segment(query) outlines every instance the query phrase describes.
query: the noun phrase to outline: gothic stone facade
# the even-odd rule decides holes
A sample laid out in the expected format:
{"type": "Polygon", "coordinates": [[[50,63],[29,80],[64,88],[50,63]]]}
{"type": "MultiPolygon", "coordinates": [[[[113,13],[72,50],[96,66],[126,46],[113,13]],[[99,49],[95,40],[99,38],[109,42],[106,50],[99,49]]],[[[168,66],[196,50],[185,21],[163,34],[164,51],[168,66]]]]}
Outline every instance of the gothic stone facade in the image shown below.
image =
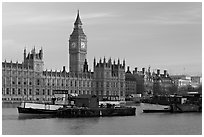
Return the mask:
{"type": "Polygon", "coordinates": [[[117,64],[115,63],[115,59],[112,65],[111,57],[106,63],[106,61],[105,57],[102,63],[101,58],[97,64],[95,58],[94,61],[94,74],[95,88],[96,94],[100,97],[105,95],[106,96],[110,96],[115,97],[117,96],[124,99],[125,93],[125,61],[123,61],[123,64],[121,64],[119,58],[117,64]]]}
{"type": "Polygon", "coordinates": [[[36,52],[35,48],[27,54],[25,48],[24,53],[24,59],[22,63],[17,62],[15,63],[6,61],[2,62],[2,100],[5,102],[12,102],[25,100],[28,101],[50,101],[53,96],[53,90],[68,90],[68,93],[87,94],[92,94],[97,95],[103,98],[103,96],[118,96],[121,100],[125,95],[125,60],[121,65],[119,59],[117,65],[115,62],[111,63],[111,58],[107,63],[104,58],[103,64],[100,60],[97,64],[94,58],[94,72],[88,71],[88,63],[86,59],[87,51],[87,38],[83,31],[82,27],[82,23],[78,12],[76,20],[74,24],[74,29],[69,39],[69,72],[66,71],[64,66],[62,71],[52,71],[44,70],[43,51],[42,49],[36,52]]]}

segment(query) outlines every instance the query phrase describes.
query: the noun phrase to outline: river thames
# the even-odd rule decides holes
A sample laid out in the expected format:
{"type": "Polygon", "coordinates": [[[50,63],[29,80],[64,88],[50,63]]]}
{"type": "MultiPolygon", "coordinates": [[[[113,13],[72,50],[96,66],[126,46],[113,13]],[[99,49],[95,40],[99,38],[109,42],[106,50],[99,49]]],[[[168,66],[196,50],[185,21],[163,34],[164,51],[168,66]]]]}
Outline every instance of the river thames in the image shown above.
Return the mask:
{"type": "Polygon", "coordinates": [[[142,106],[136,106],[136,116],[127,116],[107,117],[85,118],[35,118],[19,117],[17,110],[17,108],[2,108],[2,134],[5,135],[202,135],[202,113],[180,113],[176,114],[166,113],[142,113],[142,106]]]}

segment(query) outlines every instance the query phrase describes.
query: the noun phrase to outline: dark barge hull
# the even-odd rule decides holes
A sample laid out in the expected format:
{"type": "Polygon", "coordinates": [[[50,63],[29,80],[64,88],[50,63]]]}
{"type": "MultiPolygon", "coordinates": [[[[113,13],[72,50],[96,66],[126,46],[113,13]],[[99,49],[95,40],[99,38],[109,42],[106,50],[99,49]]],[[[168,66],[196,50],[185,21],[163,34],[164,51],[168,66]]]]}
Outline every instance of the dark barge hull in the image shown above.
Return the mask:
{"type": "Polygon", "coordinates": [[[100,113],[99,109],[87,108],[61,108],[63,109],[59,109],[57,112],[56,116],[60,118],[67,118],[82,117],[99,117],[100,115],[100,113]]]}
{"type": "Polygon", "coordinates": [[[136,108],[83,108],[79,109],[75,108],[77,109],[71,108],[63,108],[65,109],[58,110],[57,115],[57,117],[98,117],[103,116],[101,117],[106,116],[131,116],[135,115],[136,111],[135,112],[136,108]]]}
{"type": "Polygon", "coordinates": [[[43,114],[52,115],[56,115],[57,111],[58,110],[53,110],[43,109],[39,109],[27,108],[17,107],[18,109],[19,114],[39,114],[37,115],[43,114]]]}
{"type": "Polygon", "coordinates": [[[101,114],[102,112],[101,116],[132,116],[136,114],[136,108],[126,107],[123,108],[123,107],[119,108],[113,108],[101,109],[101,114]]]}
{"type": "Polygon", "coordinates": [[[18,110],[19,114],[25,114],[42,115],[48,115],[56,117],[66,118],[81,117],[88,117],[113,116],[132,116],[136,114],[136,108],[63,108],[55,110],[42,109],[26,108],[18,107],[18,110]]]}
{"type": "Polygon", "coordinates": [[[193,104],[174,104],[170,105],[171,107],[171,112],[176,113],[180,113],[195,112],[202,112],[202,106],[193,104]]]}
{"type": "Polygon", "coordinates": [[[171,106],[170,104],[170,109],[159,109],[161,110],[153,109],[149,109],[143,110],[143,113],[162,113],[167,112],[176,113],[180,113],[195,112],[202,112],[202,106],[191,104],[172,104],[171,106]]]}

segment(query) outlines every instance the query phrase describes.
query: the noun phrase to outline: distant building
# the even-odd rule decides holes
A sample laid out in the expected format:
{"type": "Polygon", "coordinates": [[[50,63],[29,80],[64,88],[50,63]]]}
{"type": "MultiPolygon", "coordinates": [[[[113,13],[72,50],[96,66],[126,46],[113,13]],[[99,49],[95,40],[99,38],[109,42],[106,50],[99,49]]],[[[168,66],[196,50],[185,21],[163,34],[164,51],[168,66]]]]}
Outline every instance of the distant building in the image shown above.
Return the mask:
{"type": "Polygon", "coordinates": [[[125,74],[125,78],[126,88],[126,98],[128,96],[137,94],[137,87],[136,76],[130,72],[129,67],[128,65],[127,70],[125,74]]]}
{"type": "Polygon", "coordinates": [[[190,85],[191,81],[191,80],[190,76],[182,75],[172,75],[171,77],[173,81],[174,79],[175,84],[179,87],[187,86],[190,85]]]}
{"type": "Polygon", "coordinates": [[[142,68],[142,71],[138,71],[137,68],[137,66],[133,72],[134,75],[136,79],[136,83],[137,85],[136,86],[137,90],[137,94],[143,94],[145,90],[144,87],[145,78],[144,80],[145,74],[145,68],[142,68]]]}
{"type": "Polygon", "coordinates": [[[148,95],[152,95],[153,93],[153,86],[155,73],[153,71],[151,74],[150,68],[149,66],[148,71],[145,72],[144,77],[144,94],[148,95]]]}
{"type": "Polygon", "coordinates": [[[144,92],[144,82],[145,70],[146,69],[142,68],[142,71],[138,71],[136,67],[133,72],[131,72],[129,67],[128,65],[127,70],[125,75],[126,91],[126,96],[139,94],[143,94],[144,92]]]}
{"type": "Polygon", "coordinates": [[[174,92],[172,88],[174,86],[174,82],[171,78],[167,72],[167,69],[166,71],[165,69],[163,74],[160,74],[160,70],[158,68],[156,75],[154,72],[153,79],[153,94],[156,95],[168,94],[172,94],[172,92],[174,92]]]}
{"type": "Polygon", "coordinates": [[[188,86],[197,87],[202,84],[202,80],[200,76],[195,76],[181,75],[172,75],[171,77],[174,81],[178,87],[179,88],[188,86]]]}
{"type": "Polygon", "coordinates": [[[202,85],[202,78],[199,76],[191,76],[191,86],[193,87],[197,87],[201,85],[202,85]]]}

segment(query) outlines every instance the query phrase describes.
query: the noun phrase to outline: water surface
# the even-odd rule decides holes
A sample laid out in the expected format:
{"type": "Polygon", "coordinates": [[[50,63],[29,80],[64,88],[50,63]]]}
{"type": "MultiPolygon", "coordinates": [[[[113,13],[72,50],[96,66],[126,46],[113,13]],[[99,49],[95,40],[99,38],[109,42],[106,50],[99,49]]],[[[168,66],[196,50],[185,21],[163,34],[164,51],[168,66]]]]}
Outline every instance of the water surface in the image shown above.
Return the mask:
{"type": "Polygon", "coordinates": [[[16,108],[2,108],[2,134],[5,135],[20,135],[18,134],[27,135],[202,135],[202,113],[184,113],[180,114],[160,113],[142,113],[142,109],[141,106],[136,106],[137,111],[135,116],[107,117],[85,118],[58,118],[26,117],[19,117],[18,113],[16,108]]]}

